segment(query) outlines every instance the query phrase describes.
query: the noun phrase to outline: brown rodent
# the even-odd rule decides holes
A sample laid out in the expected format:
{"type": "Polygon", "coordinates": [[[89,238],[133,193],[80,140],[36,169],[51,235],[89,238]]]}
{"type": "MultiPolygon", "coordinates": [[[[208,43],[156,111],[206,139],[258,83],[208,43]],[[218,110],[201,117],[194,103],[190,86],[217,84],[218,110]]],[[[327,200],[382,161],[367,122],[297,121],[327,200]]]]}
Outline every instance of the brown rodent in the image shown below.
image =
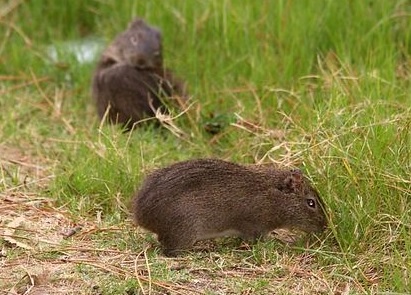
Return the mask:
{"type": "Polygon", "coordinates": [[[174,257],[179,251],[189,249],[195,241],[224,236],[239,236],[244,239],[254,240],[277,228],[294,228],[307,232],[316,232],[321,231],[326,227],[327,222],[323,203],[315,189],[311,186],[300,170],[279,170],[269,165],[251,165],[245,166],[217,159],[197,159],[177,163],[165,168],[157,170],[147,177],[141,188],[134,197],[132,210],[136,224],[157,234],[165,255],[174,257]]]}
{"type": "Polygon", "coordinates": [[[170,71],[163,67],[162,48],[162,36],[158,29],[147,24],[141,19],[137,18],[129,24],[126,30],[118,35],[102,54],[94,74],[92,84],[92,95],[97,105],[98,115],[103,118],[108,108],[108,120],[112,123],[121,123],[130,129],[134,123],[148,117],[153,117],[158,109],[164,113],[168,111],[163,101],[176,99],[179,105],[186,96],[183,83],[175,78],[170,71]]]}

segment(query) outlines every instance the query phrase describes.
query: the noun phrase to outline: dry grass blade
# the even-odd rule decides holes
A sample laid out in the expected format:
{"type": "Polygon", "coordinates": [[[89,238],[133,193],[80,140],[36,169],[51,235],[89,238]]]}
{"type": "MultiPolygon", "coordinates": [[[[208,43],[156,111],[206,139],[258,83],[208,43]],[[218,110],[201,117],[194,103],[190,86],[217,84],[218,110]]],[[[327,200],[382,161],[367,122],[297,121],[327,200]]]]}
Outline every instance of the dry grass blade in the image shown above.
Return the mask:
{"type": "Polygon", "coordinates": [[[3,5],[1,10],[0,11],[0,19],[2,19],[4,18],[13,11],[21,4],[23,3],[23,0],[13,0],[8,2],[7,5],[3,5]]]}
{"type": "Polygon", "coordinates": [[[42,82],[46,82],[50,80],[50,78],[46,77],[42,77],[44,78],[37,78],[34,80],[23,83],[13,86],[9,87],[6,89],[2,91],[0,91],[0,95],[2,96],[9,93],[19,89],[22,89],[32,85],[37,85],[42,82]]]}
{"type": "Polygon", "coordinates": [[[24,218],[23,216],[19,216],[8,223],[5,230],[4,229],[4,234],[1,235],[6,241],[18,247],[23,248],[28,250],[32,250],[34,248],[30,246],[29,245],[17,240],[15,234],[16,229],[24,222],[24,218]]]}

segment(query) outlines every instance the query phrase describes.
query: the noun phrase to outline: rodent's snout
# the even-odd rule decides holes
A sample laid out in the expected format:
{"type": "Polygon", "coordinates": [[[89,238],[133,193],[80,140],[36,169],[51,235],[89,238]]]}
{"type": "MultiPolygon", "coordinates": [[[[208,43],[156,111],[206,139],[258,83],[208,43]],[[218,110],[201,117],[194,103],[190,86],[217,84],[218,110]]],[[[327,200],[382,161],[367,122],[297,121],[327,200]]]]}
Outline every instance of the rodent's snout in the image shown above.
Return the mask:
{"type": "Polygon", "coordinates": [[[321,220],[320,227],[319,231],[321,232],[327,229],[328,227],[328,221],[326,217],[325,217],[321,220]]]}
{"type": "Polygon", "coordinates": [[[322,223],[312,231],[315,233],[320,233],[324,232],[327,228],[327,224],[326,223],[322,223]]]}
{"type": "Polygon", "coordinates": [[[148,70],[157,68],[161,67],[161,60],[159,61],[156,60],[148,57],[142,56],[135,56],[137,57],[132,57],[132,63],[137,69],[144,70],[148,70]]]}
{"type": "Polygon", "coordinates": [[[134,62],[135,66],[140,69],[146,69],[150,67],[149,63],[146,61],[148,60],[142,57],[137,57],[134,62]]]}

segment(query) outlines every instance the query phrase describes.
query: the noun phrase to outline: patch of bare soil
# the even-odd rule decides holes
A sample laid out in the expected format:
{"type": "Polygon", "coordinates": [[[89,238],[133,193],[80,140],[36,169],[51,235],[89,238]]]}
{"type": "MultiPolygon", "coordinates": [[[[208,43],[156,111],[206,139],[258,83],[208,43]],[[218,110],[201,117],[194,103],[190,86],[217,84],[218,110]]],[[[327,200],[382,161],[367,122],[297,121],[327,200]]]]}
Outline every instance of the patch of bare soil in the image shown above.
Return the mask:
{"type": "Polygon", "coordinates": [[[150,285],[178,294],[188,294],[193,290],[187,287],[175,285],[166,282],[152,281],[146,271],[136,271],[137,267],[145,266],[147,257],[130,251],[121,251],[114,247],[100,248],[96,245],[98,241],[94,242],[92,236],[97,233],[108,233],[128,230],[120,227],[105,227],[97,223],[82,221],[80,226],[72,221],[70,214],[61,209],[54,207],[53,202],[49,199],[27,194],[14,194],[1,197],[0,206],[1,217],[0,222],[0,237],[3,241],[0,258],[1,271],[0,278],[0,294],[100,294],[98,290],[98,273],[111,275],[120,279],[136,277],[141,283],[150,282],[150,285]],[[92,267],[81,271],[79,267],[92,267]]]}
{"type": "Polygon", "coordinates": [[[28,149],[7,146],[3,144],[0,148],[0,244],[1,248],[0,257],[0,294],[70,294],[75,293],[76,288],[73,288],[73,284],[77,285],[75,276],[69,276],[72,266],[41,259],[41,254],[60,246],[64,237],[61,233],[61,229],[71,225],[69,214],[54,207],[51,199],[41,193],[53,177],[51,170],[51,162],[34,154],[28,149]]]}
{"type": "Polygon", "coordinates": [[[50,171],[52,164],[48,159],[42,158],[31,153],[30,149],[19,148],[8,146],[0,143],[0,192],[11,191],[19,191],[30,188],[40,188],[46,186],[49,181],[53,176],[50,171]]]}

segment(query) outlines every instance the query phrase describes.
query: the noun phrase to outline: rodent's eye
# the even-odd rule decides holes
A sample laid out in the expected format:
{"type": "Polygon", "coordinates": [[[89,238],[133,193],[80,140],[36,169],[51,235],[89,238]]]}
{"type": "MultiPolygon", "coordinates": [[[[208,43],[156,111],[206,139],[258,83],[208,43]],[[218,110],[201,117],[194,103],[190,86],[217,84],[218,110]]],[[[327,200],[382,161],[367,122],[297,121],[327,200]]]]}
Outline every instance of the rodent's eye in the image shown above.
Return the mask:
{"type": "Polygon", "coordinates": [[[307,203],[309,207],[314,208],[316,207],[316,203],[314,199],[307,199],[307,203]]]}

